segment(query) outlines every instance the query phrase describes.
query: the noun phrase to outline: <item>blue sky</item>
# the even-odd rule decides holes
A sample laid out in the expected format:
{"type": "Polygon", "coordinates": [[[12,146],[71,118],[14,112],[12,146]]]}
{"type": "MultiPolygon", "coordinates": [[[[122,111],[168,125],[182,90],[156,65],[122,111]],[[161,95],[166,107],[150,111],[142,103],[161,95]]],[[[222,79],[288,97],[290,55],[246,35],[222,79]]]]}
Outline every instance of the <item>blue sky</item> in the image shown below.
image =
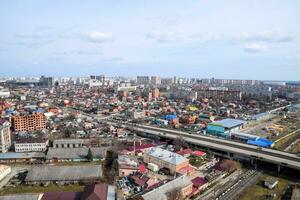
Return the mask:
{"type": "Polygon", "coordinates": [[[296,0],[283,1],[279,0],[218,0],[119,0],[105,1],[97,0],[0,0],[0,76],[37,76],[41,75],[64,76],[86,76],[90,74],[105,74],[109,76],[121,75],[125,76],[148,75],[159,75],[164,77],[179,76],[207,78],[212,77],[221,78],[279,80],[300,80],[300,1],[296,0]]]}

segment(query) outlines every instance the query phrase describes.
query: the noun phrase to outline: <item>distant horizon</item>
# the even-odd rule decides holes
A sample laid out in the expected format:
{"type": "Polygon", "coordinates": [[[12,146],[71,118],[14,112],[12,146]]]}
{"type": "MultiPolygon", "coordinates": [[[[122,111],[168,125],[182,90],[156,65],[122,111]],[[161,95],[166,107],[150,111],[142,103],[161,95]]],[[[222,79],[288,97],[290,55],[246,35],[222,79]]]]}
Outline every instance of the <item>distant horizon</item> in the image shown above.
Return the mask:
{"type": "Polygon", "coordinates": [[[142,1],[138,0],[126,1],[118,1],[92,0],[84,2],[79,0],[68,1],[64,0],[41,1],[31,0],[22,1],[18,0],[0,1],[0,20],[1,24],[0,39],[0,76],[38,76],[42,74],[54,76],[86,76],[92,72],[96,74],[102,73],[111,76],[121,76],[158,74],[163,77],[179,76],[184,77],[216,77],[224,79],[271,80],[299,80],[300,70],[300,1],[296,0],[283,1],[265,0],[238,1],[232,0],[225,1],[217,0],[188,0],[142,1]]]}
{"type": "Polygon", "coordinates": [[[139,76],[146,76],[151,77],[156,76],[162,78],[172,78],[176,77],[180,78],[197,79],[214,79],[233,80],[252,80],[259,81],[282,82],[300,82],[300,78],[299,80],[284,80],[258,79],[251,79],[233,78],[227,78],[209,77],[199,77],[175,76],[168,76],[150,75],[134,75],[128,76],[116,75],[98,74],[93,74],[78,76],[54,76],[42,74],[43,75],[29,76],[0,76],[0,80],[2,78],[40,78],[41,76],[57,78],[90,78],[90,76],[95,76],[104,75],[108,78],[115,78],[119,77],[126,78],[135,78],[139,76]]]}

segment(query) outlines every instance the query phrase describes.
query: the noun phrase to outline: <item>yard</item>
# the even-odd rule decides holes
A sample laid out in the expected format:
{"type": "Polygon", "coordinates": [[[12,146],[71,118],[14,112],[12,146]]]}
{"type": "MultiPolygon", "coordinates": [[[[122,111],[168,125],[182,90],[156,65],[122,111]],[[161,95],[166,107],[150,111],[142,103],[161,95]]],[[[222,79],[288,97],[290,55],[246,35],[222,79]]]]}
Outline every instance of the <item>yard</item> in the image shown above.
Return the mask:
{"type": "Polygon", "coordinates": [[[189,160],[189,162],[192,166],[199,167],[204,164],[205,164],[205,162],[204,158],[198,156],[192,155],[188,158],[189,160]]]}
{"type": "Polygon", "coordinates": [[[256,200],[267,199],[271,199],[273,198],[267,197],[273,193],[277,194],[276,195],[276,198],[275,196],[274,200],[279,200],[282,198],[281,197],[287,188],[288,184],[288,180],[281,178],[273,177],[275,178],[279,181],[278,182],[277,186],[273,189],[268,189],[263,185],[266,178],[270,176],[266,175],[264,175],[260,177],[260,178],[256,183],[256,184],[249,187],[245,190],[240,199],[243,200],[256,200]]]}
{"type": "Polygon", "coordinates": [[[46,192],[61,191],[78,192],[83,191],[84,185],[77,184],[69,185],[65,185],[63,186],[54,184],[50,184],[47,186],[35,186],[19,185],[15,187],[7,187],[1,190],[0,191],[0,195],[16,194],[23,193],[35,193],[46,192]]]}

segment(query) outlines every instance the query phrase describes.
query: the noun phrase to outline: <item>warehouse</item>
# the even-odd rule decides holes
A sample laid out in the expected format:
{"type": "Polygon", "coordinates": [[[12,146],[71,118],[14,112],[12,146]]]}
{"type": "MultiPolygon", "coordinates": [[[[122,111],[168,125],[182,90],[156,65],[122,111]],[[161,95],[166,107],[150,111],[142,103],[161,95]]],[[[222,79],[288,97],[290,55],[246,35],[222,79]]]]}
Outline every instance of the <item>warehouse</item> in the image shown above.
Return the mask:
{"type": "Polygon", "coordinates": [[[1,153],[0,156],[0,163],[40,163],[44,161],[45,157],[45,153],[41,152],[34,152],[18,153],[10,152],[8,153],[1,153]]]}
{"type": "Polygon", "coordinates": [[[94,181],[99,181],[102,175],[102,169],[100,165],[95,165],[73,166],[57,166],[45,165],[41,165],[39,166],[33,166],[29,171],[25,179],[26,184],[52,183],[62,183],[60,184],[69,183],[85,182],[94,181]]]}
{"type": "MultiPolygon", "coordinates": [[[[49,148],[48,152],[47,153],[46,160],[49,162],[58,162],[69,161],[78,162],[87,161],[88,148],[84,147],[80,148],[49,148]]],[[[96,148],[90,148],[93,156],[93,160],[95,161],[104,159],[106,156],[107,148],[105,147],[98,147],[96,148]]]]}
{"type": "Polygon", "coordinates": [[[209,123],[207,127],[206,132],[208,134],[219,136],[227,138],[231,136],[231,132],[238,132],[238,130],[242,129],[246,121],[235,119],[228,118],[223,120],[212,122],[214,123],[209,123]]]}

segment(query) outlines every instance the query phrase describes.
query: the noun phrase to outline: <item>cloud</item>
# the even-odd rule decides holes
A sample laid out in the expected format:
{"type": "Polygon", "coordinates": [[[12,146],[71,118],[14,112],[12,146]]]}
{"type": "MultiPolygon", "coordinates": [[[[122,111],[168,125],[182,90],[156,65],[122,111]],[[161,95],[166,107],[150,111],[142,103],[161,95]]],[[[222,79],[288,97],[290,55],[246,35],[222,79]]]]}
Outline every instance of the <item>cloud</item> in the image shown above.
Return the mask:
{"type": "Polygon", "coordinates": [[[49,44],[53,42],[54,40],[54,35],[52,32],[46,31],[34,31],[32,32],[24,32],[15,34],[16,40],[12,44],[18,45],[25,46],[30,48],[37,47],[49,44]]]}
{"type": "Polygon", "coordinates": [[[121,56],[114,56],[112,57],[104,57],[102,60],[102,61],[107,62],[121,62],[125,60],[125,58],[121,56]]]}
{"type": "Polygon", "coordinates": [[[103,53],[97,50],[76,50],[72,52],[75,54],[80,55],[100,55],[103,53]]]}
{"type": "Polygon", "coordinates": [[[96,43],[104,43],[113,42],[114,38],[113,39],[113,34],[109,32],[103,32],[95,31],[91,31],[86,34],[86,38],[87,36],[88,41],[96,43]]]}
{"type": "Polygon", "coordinates": [[[18,33],[14,35],[18,38],[25,39],[43,39],[48,38],[53,36],[53,34],[46,32],[24,32],[22,33],[18,33]]]}
{"type": "Polygon", "coordinates": [[[248,44],[244,46],[244,50],[247,52],[252,53],[262,52],[267,50],[267,46],[262,44],[254,43],[252,44],[248,44]]]}
{"type": "Polygon", "coordinates": [[[177,34],[173,32],[163,32],[157,31],[153,31],[147,34],[146,35],[147,38],[152,39],[160,43],[175,43],[180,42],[184,39],[182,37],[177,34]]]}
{"type": "Polygon", "coordinates": [[[250,42],[258,42],[277,43],[285,43],[294,41],[295,38],[289,35],[285,34],[280,31],[266,31],[262,32],[254,34],[245,33],[239,36],[238,39],[238,40],[250,42]]]}

